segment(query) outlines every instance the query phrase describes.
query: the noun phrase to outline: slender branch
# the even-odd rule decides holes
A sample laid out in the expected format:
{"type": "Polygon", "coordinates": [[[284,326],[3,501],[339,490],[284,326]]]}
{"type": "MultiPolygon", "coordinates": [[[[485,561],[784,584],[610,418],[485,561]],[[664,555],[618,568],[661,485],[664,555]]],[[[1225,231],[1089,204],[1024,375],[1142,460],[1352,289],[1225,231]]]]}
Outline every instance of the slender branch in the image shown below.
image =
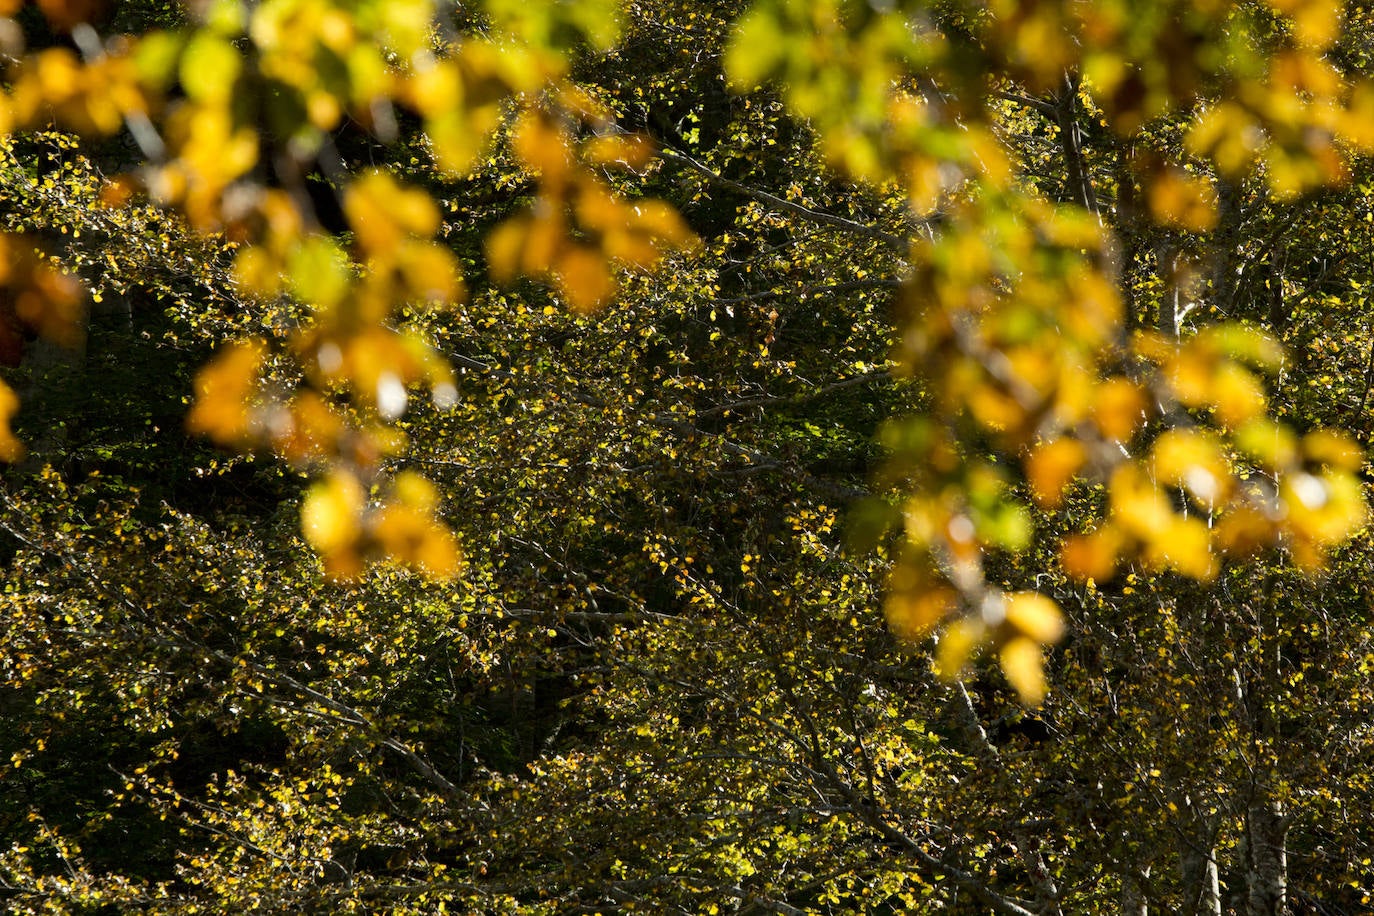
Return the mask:
{"type": "Polygon", "coordinates": [[[813,209],[743,183],[727,178],[686,154],[663,148],[658,153],[660,158],[683,165],[707,178],[716,184],[744,194],[775,209],[789,213],[810,221],[838,228],[879,241],[901,254],[906,254],[910,247],[908,240],[877,228],[837,215],[813,209]]]}
{"type": "Polygon", "coordinates": [[[807,402],[833,392],[884,378],[890,378],[890,371],[885,368],[863,373],[827,384],[808,391],[793,395],[762,396],[755,398],[732,402],[702,411],[697,414],[698,418],[706,418],[748,409],[754,407],[767,406],[780,403],[798,404],[807,402]]]}

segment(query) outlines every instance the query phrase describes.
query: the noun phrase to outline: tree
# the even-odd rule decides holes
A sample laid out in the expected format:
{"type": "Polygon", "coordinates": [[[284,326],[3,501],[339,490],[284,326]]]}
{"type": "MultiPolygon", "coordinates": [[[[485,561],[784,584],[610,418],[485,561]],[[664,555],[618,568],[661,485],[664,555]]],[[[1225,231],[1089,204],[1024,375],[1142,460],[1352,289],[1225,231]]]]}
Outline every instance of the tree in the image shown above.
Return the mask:
{"type": "Polygon", "coordinates": [[[1365,839],[1330,813],[1364,806],[1362,542],[1330,555],[1364,519],[1362,415],[1368,340],[1339,319],[1361,313],[1359,153],[1367,143],[1363,14],[1322,4],[895,6],[762,2],[745,13],[702,3],[448,5],[281,1],[206,4],[184,22],[154,6],[123,12],[138,37],[106,41],[79,3],[41,3],[52,44],[15,65],[7,107],[13,127],[63,127],[10,141],[5,218],[15,256],[5,342],[19,354],[26,330],[76,340],[76,279],[94,291],[85,352],[27,357],[16,378],[53,471],[12,479],[3,509],[14,571],[4,658],[9,851],[0,866],[7,907],[561,912],[1110,911],[1276,912],[1299,905],[1358,907],[1365,839]],[[114,371],[184,380],[191,426],[240,458],[182,438],[175,394],[115,381],[114,371]],[[842,549],[842,508],[860,529],[900,528],[868,551],[842,549]],[[980,646],[1007,676],[957,680],[980,646]],[[937,679],[909,649],[938,628],[937,679]],[[1315,598],[1286,563],[1328,575],[1315,598]],[[66,130],[121,138],[78,147],[66,130]],[[1311,760],[1318,733],[1343,751],[1311,760]]]}

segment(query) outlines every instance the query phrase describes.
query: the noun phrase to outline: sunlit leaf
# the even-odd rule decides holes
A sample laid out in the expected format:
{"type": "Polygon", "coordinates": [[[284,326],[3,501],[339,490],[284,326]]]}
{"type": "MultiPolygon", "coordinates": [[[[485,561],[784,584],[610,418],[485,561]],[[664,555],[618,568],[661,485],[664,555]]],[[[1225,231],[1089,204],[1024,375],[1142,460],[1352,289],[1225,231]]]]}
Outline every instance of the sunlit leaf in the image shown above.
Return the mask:
{"type": "Polygon", "coordinates": [[[1035,640],[1023,637],[1016,637],[1006,642],[999,650],[999,662],[1008,682],[1016,691],[1021,701],[1028,705],[1037,705],[1043,700],[1047,688],[1044,670],[1044,662],[1041,644],[1035,640]]]}

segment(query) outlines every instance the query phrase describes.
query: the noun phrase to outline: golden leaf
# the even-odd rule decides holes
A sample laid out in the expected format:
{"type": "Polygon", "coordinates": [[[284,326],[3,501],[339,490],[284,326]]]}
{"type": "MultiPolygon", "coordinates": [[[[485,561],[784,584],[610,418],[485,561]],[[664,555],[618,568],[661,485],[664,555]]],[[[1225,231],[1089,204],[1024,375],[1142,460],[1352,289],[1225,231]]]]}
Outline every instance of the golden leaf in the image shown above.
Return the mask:
{"type": "Polygon", "coordinates": [[[187,417],[187,427],[192,432],[206,435],[223,444],[244,445],[251,441],[250,404],[265,351],[264,344],[255,340],[243,340],[228,345],[209,363],[199,371],[195,384],[195,399],[187,417]]]}
{"type": "Polygon", "coordinates": [[[1225,361],[1217,368],[1212,379],[1212,400],[1217,419],[1224,427],[1235,428],[1265,412],[1267,401],[1261,384],[1252,372],[1233,362],[1225,361]]]}
{"type": "Polygon", "coordinates": [[[1044,673],[1044,661],[1041,645],[1033,639],[1018,637],[1006,642],[999,651],[999,662],[1008,682],[1016,691],[1021,701],[1029,705],[1038,705],[1044,698],[1046,691],[1046,681],[1044,673]]]}
{"type": "Polygon", "coordinates": [[[11,462],[18,461],[24,457],[26,450],[24,445],[14,436],[10,424],[13,417],[20,407],[19,399],[12,389],[0,380],[0,461],[11,462]]]}
{"type": "Polygon", "coordinates": [[[518,119],[512,131],[511,140],[512,149],[525,167],[539,174],[543,184],[554,185],[562,183],[572,171],[573,163],[567,135],[546,117],[527,110],[518,119]]]}
{"type": "Polygon", "coordinates": [[[1258,417],[1244,424],[1232,434],[1232,440],[1238,448],[1267,468],[1272,471],[1288,468],[1297,460],[1298,446],[1295,434],[1288,427],[1263,417],[1258,417]]]}
{"type": "Polygon", "coordinates": [[[406,235],[427,238],[433,235],[439,226],[439,213],[431,197],[420,189],[403,187],[387,172],[371,171],[354,181],[345,192],[344,211],[359,243],[365,251],[375,255],[390,254],[406,235]]]}
{"type": "Polygon", "coordinates": [[[488,264],[492,277],[499,282],[507,282],[518,273],[525,243],[529,230],[530,220],[528,216],[523,215],[509,218],[487,234],[485,245],[488,264]]]}
{"type": "Polygon", "coordinates": [[[1215,202],[1215,193],[1207,180],[1173,168],[1157,173],[1149,187],[1149,205],[1153,217],[1162,224],[1200,233],[1208,231],[1216,225],[1218,218],[1215,202]]]}
{"type": "Polygon", "coordinates": [[[1151,481],[1146,478],[1137,466],[1125,463],[1113,472],[1108,488],[1112,517],[1129,533],[1142,540],[1153,538],[1171,525],[1175,517],[1168,500],[1151,481]]]}
{"type": "Polygon", "coordinates": [[[584,155],[589,163],[604,166],[619,166],[635,170],[641,170],[652,161],[655,154],[654,144],[649,138],[639,134],[599,136],[587,142],[583,148],[584,155]]]}
{"type": "Polygon", "coordinates": [[[1327,471],[1315,474],[1302,471],[1289,474],[1280,483],[1280,495],[1287,510],[1287,525],[1302,538],[1318,545],[1332,545],[1345,539],[1365,521],[1367,511],[1359,480],[1352,473],[1327,471]]]}
{"type": "Polygon", "coordinates": [[[1202,582],[1210,581],[1218,572],[1218,562],[1211,550],[1211,533],[1205,524],[1197,518],[1174,516],[1171,522],[1156,529],[1151,536],[1145,537],[1145,561],[1156,569],[1169,569],[1202,582]]]}
{"type": "Polygon", "coordinates": [[[323,460],[335,454],[345,431],[344,418],[316,392],[307,390],[298,394],[285,409],[283,419],[272,424],[272,444],[276,453],[297,465],[310,460],[323,460]]]}
{"type": "Polygon", "coordinates": [[[1105,380],[1098,385],[1092,419],[1106,438],[1121,442],[1128,442],[1139,425],[1143,422],[1147,404],[1143,393],[1138,385],[1123,377],[1117,376],[1105,380]]]}
{"type": "Polygon", "coordinates": [[[890,591],[885,601],[884,612],[889,628],[895,637],[906,642],[915,642],[927,636],[957,605],[957,596],[952,589],[931,583],[917,590],[890,591]]]}
{"type": "Polygon", "coordinates": [[[1007,598],[1004,611],[1006,623],[1021,635],[1043,645],[1055,644],[1062,638],[1064,631],[1063,615],[1058,604],[1048,597],[1035,592],[1024,591],[1014,593],[1007,598]]]}
{"type": "Polygon", "coordinates": [[[617,284],[608,264],[600,251],[584,246],[570,246],[559,258],[556,265],[560,286],[573,309],[583,313],[590,312],[610,299],[614,294],[617,284]]]}
{"type": "Polygon", "coordinates": [[[1302,443],[1303,453],[1309,460],[1351,472],[1357,472],[1363,464],[1364,452],[1354,437],[1344,431],[1327,429],[1321,429],[1310,433],[1303,438],[1302,443]]]}
{"type": "Polygon", "coordinates": [[[433,517],[433,503],[438,500],[431,484],[418,475],[410,474],[407,481],[398,480],[396,496],[400,501],[386,505],[379,511],[372,533],[380,549],[390,558],[434,578],[447,578],[457,573],[460,565],[460,555],[456,540],[451,533],[433,517]]]}
{"type": "Polygon", "coordinates": [[[1229,495],[1232,484],[1232,476],[1218,443],[1204,432],[1184,429],[1171,429],[1162,434],[1152,448],[1153,471],[1160,482],[1185,487],[1201,504],[1208,505],[1219,503],[1229,495]]]}
{"type": "Polygon", "coordinates": [[[363,526],[362,514],[366,506],[367,494],[361,483],[352,475],[336,470],[327,477],[310,485],[302,504],[301,513],[302,531],[308,543],[321,554],[330,555],[352,550],[362,534],[363,526]]]}
{"type": "Polygon", "coordinates": [[[974,650],[982,643],[986,635],[986,628],[980,620],[964,618],[955,622],[941,632],[937,645],[935,661],[935,670],[938,676],[945,679],[955,679],[967,663],[974,650]]]}
{"type": "Polygon", "coordinates": [[[1071,438],[1061,438],[1035,447],[1025,461],[1025,472],[1032,489],[1033,496],[1039,504],[1047,508],[1053,508],[1062,501],[1063,491],[1086,461],[1086,452],[1081,442],[1071,438]]]}
{"type": "Polygon", "coordinates": [[[437,244],[412,240],[402,244],[396,256],[397,267],[404,282],[405,289],[403,295],[408,299],[438,304],[458,302],[464,297],[465,291],[457,258],[451,250],[437,244]]]}
{"type": "Polygon", "coordinates": [[[1273,543],[1275,531],[1272,520],[1256,509],[1248,506],[1237,506],[1225,512],[1216,523],[1212,538],[1218,550],[1233,556],[1244,556],[1252,554],[1273,543]]]}
{"type": "Polygon", "coordinates": [[[1122,545],[1122,537],[1115,527],[1108,525],[1088,534],[1073,535],[1065,539],[1061,548],[1061,562],[1067,575],[1078,580],[1108,581],[1117,573],[1118,555],[1122,545]]]}

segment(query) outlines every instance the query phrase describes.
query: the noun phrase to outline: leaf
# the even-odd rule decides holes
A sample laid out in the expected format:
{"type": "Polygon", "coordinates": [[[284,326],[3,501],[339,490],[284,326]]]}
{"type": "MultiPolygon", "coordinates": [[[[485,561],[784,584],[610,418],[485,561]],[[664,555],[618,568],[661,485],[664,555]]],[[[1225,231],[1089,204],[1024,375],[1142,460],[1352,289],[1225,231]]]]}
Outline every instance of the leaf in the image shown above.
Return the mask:
{"type": "Polygon", "coordinates": [[[1362,466],[1365,458],[1364,451],[1353,436],[1344,430],[1320,429],[1304,435],[1302,442],[1302,452],[1308,460],[1345,471],[1358,472],[1362,466]]]}
{"type": "Polygon", "coordinates": [[[366,491],[356,478],[342,471],[333,471],[325,478],[311,485],[302,503],[301,512],[302,531],[308,543],[319,552],[327,556],[350,552],[360,539],[363,531],[362,515],[367,501],[366,491]]]}
{"type": "Polygon", "coordinates": [[[1184,487],[1201,504],[1207,506],[1218,504],[1229,496],[1232,484],[1232,476],[1218,443],[1210,436],[1198,430],[1173,429],[1161,434],[1152,448],[1151,455],[1156,479],[1162,483],[1184,487]]]}
{"type": "Polygon", "coordinates": [[[10,424],[20,405],[19,399],[9,385],[0,380],[0,461],[12,463],[22,459],[26,451],[25,446],[15,437],[10,424]]]}
{"type": "Polygon", "coordinates": [[[1156,175],[1149,188],[1149,202],[1151,213],[1157,221],[1163,224],[1198,233],[1207,232],[1216,226],[1218,219],[1214,192],[1210,183],[1205,179],[1171,167],[1156,175]]]}
{"type": "Polygon", "coordinates": [[[1213,376],[1211,384],[1213,405],[1218,420],[1224,427],[1235,428],[1262,415],[1268,405],[1262,385],[1252,372],[1233,362],[1226,361],[1219,366],[1213,376]]]}
{"type": "Polygon", "coordinates": [[[1065,539],[1061,548],[1061,562],[1066,573],[1071,577],[1079,580],[1108,581],[1116,575],[1119,554],[1123,544],[1121,534],[1114,526],[1105,525],[1096,531],[1086,534],[1073,535],[1065,539]]]}
{"type": "Polygon", "coordinates": [[[223,444],[241,446],[249,444],[254,437],[251,407],[260,369],[266,352],[264,345],[257,340],[242,340],[228,345],[208,364],[198,372],[195,384],[195,397],[187,419],[187,429],[193,433],[203,434],[223,444]]]}
{"type": "Polygon", "coordinates": [[[931,583],[919,589],[890,590],[884,604],[884,614],[889,627],[895,637],[906,642],[915,642],[929,635],[957,606],[957,595],[951,588],[931,583]]]}
{"type": "Polygon", "coordinates": [[[1094,399],[1095,403],[1092,419],[1106,438],[1120,442],[1129,442],[1138,427],[1143,423],[1147,405],[1144,394],[1139,385],[1123,377],[1108,378],[1098,385],[1094,399]]]}
{"type": "Polygon", "coordinates": [[[1211,532],[1200,519],[1175,516],[1167,523],[1142,538],[1145,543],[1145,559],[1153,568],[1160,570],[1170,569],[1201,582],[1212,581],[1219,569],[1219,563],[1211,548],[1211,532]]]}
{"type": "Polygon", "coordinates": [[[938,641],[935,662],[935,673],[945,680],[951,680],[957,677],[963,669],[974,651],[983,641],[986,635],[986,628],[981,621],[963,617],[941,631],[938,641]]]}
{"type": "Polygon", "coordinates": [[[587,313],[602,305],[613,296],[618,285],[608,263],[599,251],[585,246],[570,246],[557,260],[556,267],[560,285],[573,309],[581,313],[587,313]]]}
{"type": "Polygon", "coordinates": [[[239,51],[227,40],[209,31],[199,31],[188,42],[179,64],[179,76],[181,84],[192,99],[209,104],[223,103],[230,98],[242,67],[242,57],[239,51]]]}
{"type": "Polygon", "coordinates": [[[725,50],[724,68],[731,87],[737,91],[747,92],[756,88],[769,76],[784,58],[786,51],[786,39],[771,9],[765,4],[757,4],[737,22],[735,34],[725,50]]]}
{"type": "Polygon", "coordinates": [[[1041,645],[1055,644],[1062,638],[1064,631],[1063,615],[1058,604],[1048,597],[1035,592],[1017,592],[1008,597],[1004,610],[1006,623],[1019,634],[1041,645]]]}
{"type": "Polygon", "coordinates": [[[1025,472],[1036,500],[1042,507],[1053,508],[1059,505],[1062,500],[1064,489],[1086,462],[1086,452],[1081,442],[1070,438],[1061,438],[1056,440],[1036,446],[1025,461],[1025,472]]]}
{"type": "Polygon", "coordinates": [[[1022,703],[1029,705],[1038,705],[1043,701],[1047,687],[1044,671],[1044,661],[1041,645],[1034,640],[1018,636],[1006,642],[999,650],[1000,665],[1008,681],[1016,691],[1022,703]]]}
{"type": "Polygon", "coordinates": [[[1138,467],[1125,463],[1114,471],[1110,480],[1108,490],[1112,518],[1126,531],[1143,541],[1154,538],[1170,527],[1174,519],[1174,514],[1168,500],[1138,467]]]}
{"type": "Polygon", "coordinates": [[[407,236],[429,239],[439,228],[439,211],[430,196],[418,188],[406,188],[399,184],[391,174],[375,169],[366,173],[348,186],[344,196],[344,210],[359,244],[369,254],[387,256],[392,255],[407,236]]]}

